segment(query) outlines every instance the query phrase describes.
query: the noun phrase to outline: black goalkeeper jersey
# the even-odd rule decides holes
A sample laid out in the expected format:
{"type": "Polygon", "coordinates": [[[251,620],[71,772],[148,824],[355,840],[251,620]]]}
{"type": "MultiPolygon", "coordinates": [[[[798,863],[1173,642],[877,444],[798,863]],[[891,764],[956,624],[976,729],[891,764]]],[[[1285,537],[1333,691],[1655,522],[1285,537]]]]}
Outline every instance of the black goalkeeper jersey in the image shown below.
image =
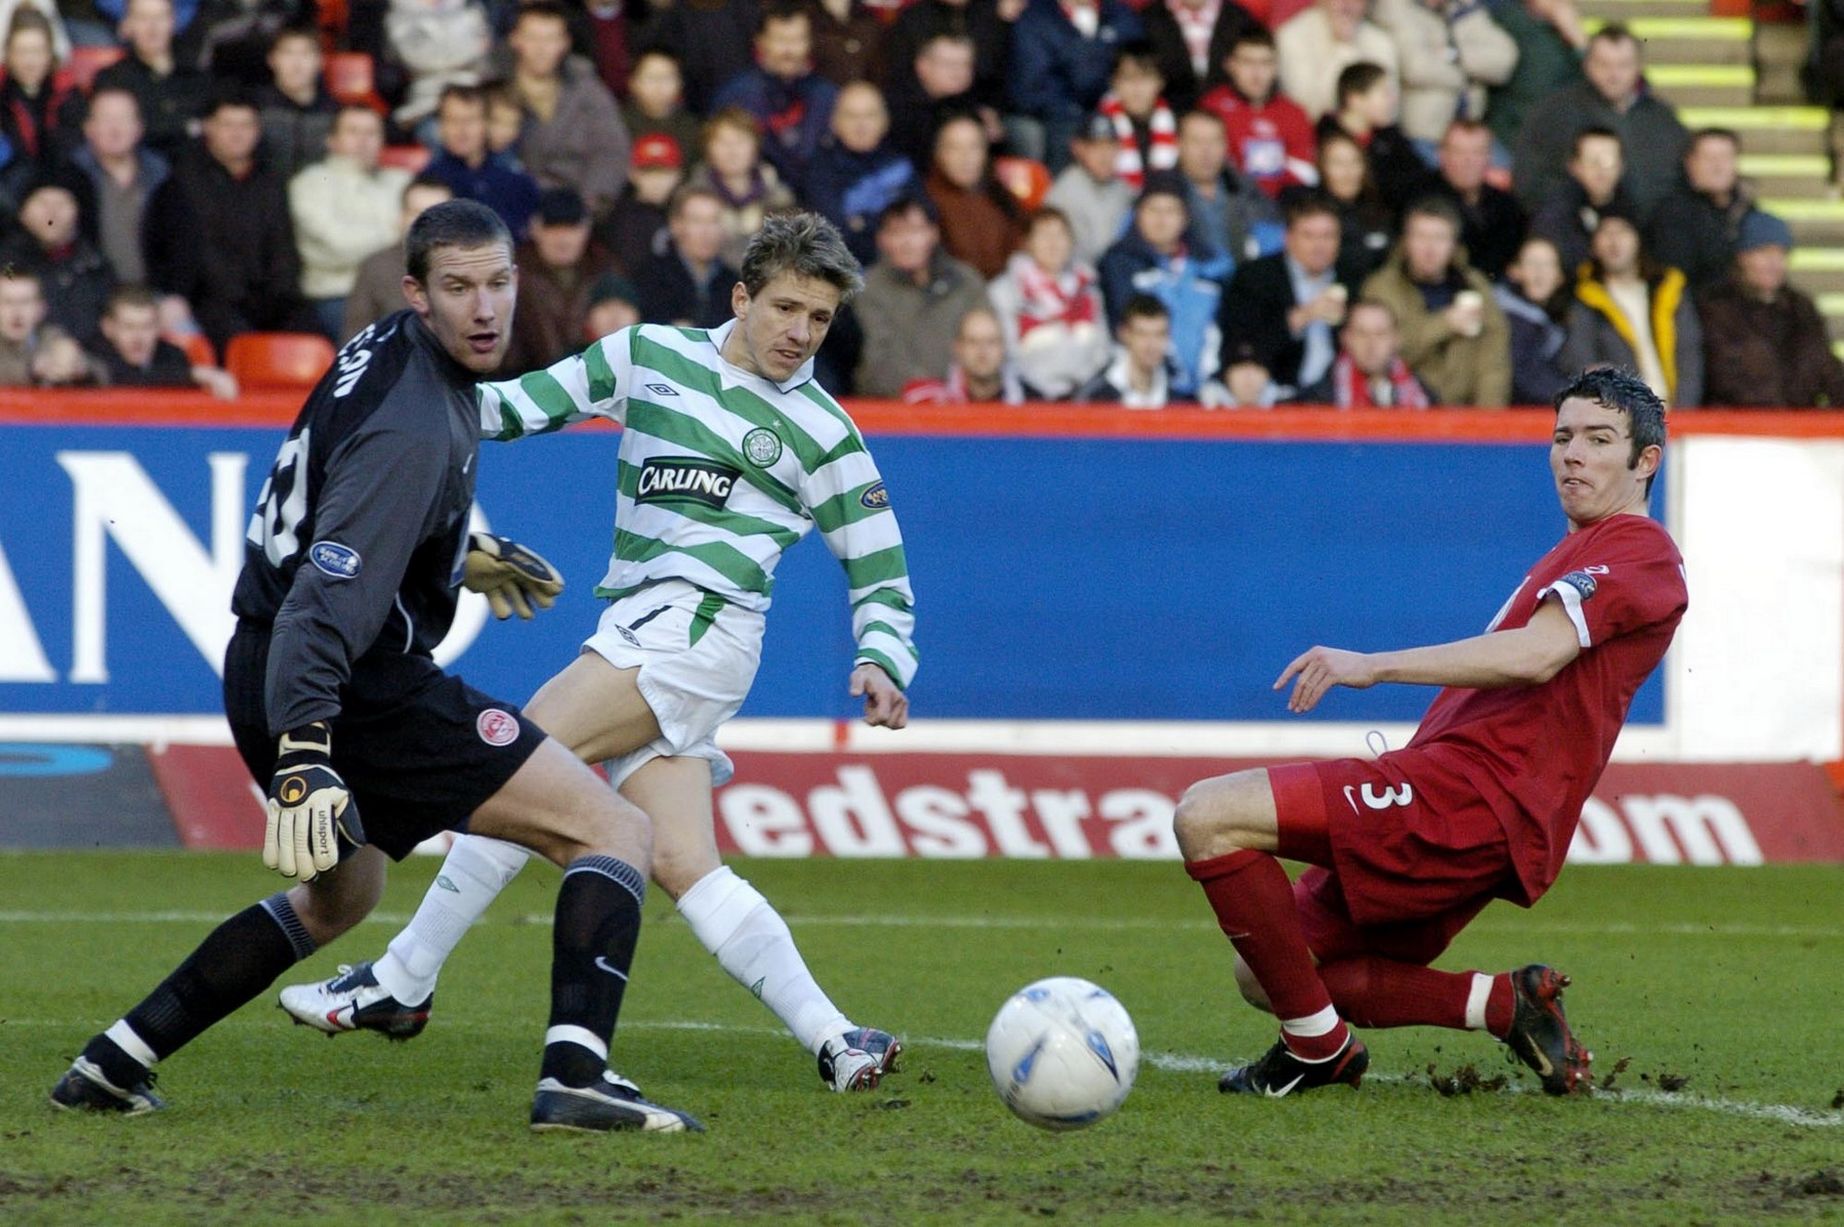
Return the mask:
{"type": "Polygon", "coordinates": [[[381,320],[349,341],[301,409],[260,492],[247,537],[244,565],[233,594],[233,610],[245,624],[270,628],[265,710],[272,735],[339,713],[341,687],[372,653],[429,655],[452,625],[474,487],[480,428],[471,372],[448,356],[415,313],[406,309],[381,320]]]}

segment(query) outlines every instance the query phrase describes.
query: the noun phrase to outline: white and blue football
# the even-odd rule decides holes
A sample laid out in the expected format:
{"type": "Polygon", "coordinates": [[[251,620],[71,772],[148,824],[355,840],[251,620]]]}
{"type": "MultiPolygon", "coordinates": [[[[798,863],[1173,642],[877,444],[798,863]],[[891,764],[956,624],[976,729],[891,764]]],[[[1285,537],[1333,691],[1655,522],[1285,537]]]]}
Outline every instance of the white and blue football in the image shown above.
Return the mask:
{"type": "Polygon", "coordinates": [[[1051,977],[1025,986],[1003,1004],[988,1030],[985,1047],[990,1075],[1001,1098],[1021,1120],[1049,1130],[1071,1130],[1088,1126],[1110,1115],[1121,1105],[1135,1082],[1139,1061],[1139,1040],[1130,1016],[1115,996],[1089,981],[1073,977],[1051,977]]]}

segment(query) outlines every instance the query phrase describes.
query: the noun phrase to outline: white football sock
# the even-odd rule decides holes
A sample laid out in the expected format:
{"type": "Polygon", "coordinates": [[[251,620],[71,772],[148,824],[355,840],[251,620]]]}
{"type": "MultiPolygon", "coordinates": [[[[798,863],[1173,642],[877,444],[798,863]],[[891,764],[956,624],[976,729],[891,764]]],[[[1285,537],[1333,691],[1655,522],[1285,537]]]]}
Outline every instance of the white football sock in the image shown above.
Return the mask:
{"type": "Polygon", "coordinates": [[[1492,976],[1475,972],[1470,990],[1464,1016],[1465,1026],[1469,1029],[1482,1030],[1486,1029],[1486,1010],[1494,980],[1492,976]]]}
{"type": "Polygon", "coordinates": [[[435,879],[408,925],[390,943],[387,952],[373,963],[373,972],[380,986],[405,1005],[415,1005],[425,1000],[434,988],[439,971],[464,934],[530,859],[531,853],[518,845],[486,837],[460,834],[455,841],[435,879]]]}
{"type": "Polygon", "coordinates": [[[806,966],[783,919],[754,887],[727,867],[721,867],[701,879],[677,901],[678,910],[703,945],[716,956],[722,967],[775,1013],[799,1041],[817,1055],[826,1043],[854,1026],[823,993],[806,966]]]}

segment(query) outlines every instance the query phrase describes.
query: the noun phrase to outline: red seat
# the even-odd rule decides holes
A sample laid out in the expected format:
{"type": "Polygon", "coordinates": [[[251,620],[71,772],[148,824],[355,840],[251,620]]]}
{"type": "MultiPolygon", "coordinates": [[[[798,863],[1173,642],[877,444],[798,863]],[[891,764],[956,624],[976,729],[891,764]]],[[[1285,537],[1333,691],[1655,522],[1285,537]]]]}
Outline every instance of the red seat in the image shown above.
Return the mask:
{"type": "Polygon", "coordinates": [[[1027,212],[1034,211],[1041,206],[1051,186],[1051,177],[1045,165],[1032,159],[1009,155],[996,158],[993,163],[993,172],[998,181],[1009,190],[1027,212]]]}
{"type": "Polygon", "coordinates": [[[326,57],[324,76],[328,92],[339,102],[373,106],[376,102],[374,65],[372,57],[368,53],[345,51],[333,53],[326,57]]]}
{"type": "Polygon", "coordinates": [[[66,68],[74,84],[86,93],[91,89],[95,78],[102,70],[120,61],[125,56],[125,49],[118,47],[80,45],[72,47],[66,68]]]}
{"type": "Polygon", "coordinates": [[[391,167],[407,170],[413,176],[421,173],[433,156],[427,146],[416,144],[411,145],[388,146],[382,150],[380,157],[380,166],[391,167]]]}
{"type": "Polygon", "coordinates": [[[183,336],[171,335],[163,338],[185,351],[189,362],[194,366],[214,367],[217,363],[216,353],[209,339],[199,332],[183,336]]]}
{"type": "Polygon", "coordinates": [[[225,355],[225,367],[244,390],[295,390],[311,387],[331,367],[336,351],[325,337],[312,333],[244,333],[231,339],[225,355]]]}

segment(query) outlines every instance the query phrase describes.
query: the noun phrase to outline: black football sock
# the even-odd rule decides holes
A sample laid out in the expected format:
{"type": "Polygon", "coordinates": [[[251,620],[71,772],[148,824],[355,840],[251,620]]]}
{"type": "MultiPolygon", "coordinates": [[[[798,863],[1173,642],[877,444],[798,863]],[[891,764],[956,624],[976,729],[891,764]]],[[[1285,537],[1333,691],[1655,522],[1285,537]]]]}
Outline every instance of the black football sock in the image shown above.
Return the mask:
{"type": "Polygon", "coordinates": [[[645,878],[634,866],[610,855],[589,855],[574,860],[566,869],[556,905],[553,935],[552,1003],[541,1074],[572,1086],[587,1086],[601,1080],[639,934],[645,878]]]}
{"type": "Polygon", "coordinates": [[[284,893],[278,893],[224,921],[146,998],[106,1032],[93,1039],[83,1053],[120,1087],[138,1080],[144,1067],[168,1056],[265,990],[280,974],[314,951],[315,944],[284,893]]]}

